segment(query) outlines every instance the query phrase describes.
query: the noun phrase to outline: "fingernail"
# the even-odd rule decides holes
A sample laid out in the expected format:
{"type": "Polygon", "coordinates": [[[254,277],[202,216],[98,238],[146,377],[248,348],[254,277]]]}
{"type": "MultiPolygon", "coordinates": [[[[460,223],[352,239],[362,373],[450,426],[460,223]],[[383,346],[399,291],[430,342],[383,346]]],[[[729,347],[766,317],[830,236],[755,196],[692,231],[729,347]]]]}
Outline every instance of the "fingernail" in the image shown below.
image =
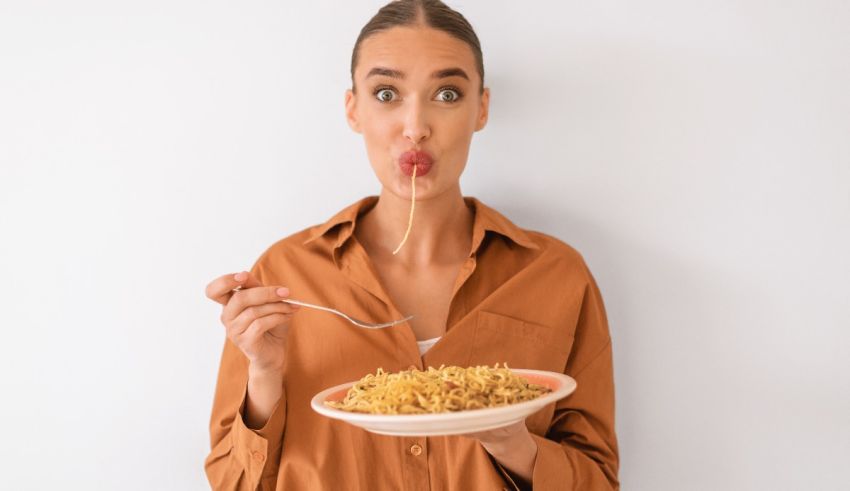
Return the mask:
{"type": "Polygon", "coordinates": [[[240,282],[244,281],[247,277],[247,273],[243,272],[241,272],[234,275],[234,277],[235,281],[240,282]]]}
{"type": "Polygon", "coordinates": [[[290,293],[288,289],[284,287],[281,287],[276,290],[276,294],[281,297],[285,297],[289,295],[289,293],[290,293]]]}

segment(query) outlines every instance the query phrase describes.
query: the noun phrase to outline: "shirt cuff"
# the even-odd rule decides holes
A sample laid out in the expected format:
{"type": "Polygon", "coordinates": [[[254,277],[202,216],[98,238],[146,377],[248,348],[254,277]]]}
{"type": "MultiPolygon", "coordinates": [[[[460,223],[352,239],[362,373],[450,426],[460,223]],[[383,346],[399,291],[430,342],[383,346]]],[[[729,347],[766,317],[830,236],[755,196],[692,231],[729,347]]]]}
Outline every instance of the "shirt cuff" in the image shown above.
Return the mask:
{"type": "Polygon", "coordinates": [[[269,457],[279,456],[285,422],[286,396],[282,395],[273,410],[271,415],[265,425],[257,430],[252,430],[245,425],[243,417],[247,394],[247,384],[242,399],[242,403],[235,417],[231,433],[231,443],[236,459],[242,466],[250,482],[256,486],[260,480],[269,457]]]}

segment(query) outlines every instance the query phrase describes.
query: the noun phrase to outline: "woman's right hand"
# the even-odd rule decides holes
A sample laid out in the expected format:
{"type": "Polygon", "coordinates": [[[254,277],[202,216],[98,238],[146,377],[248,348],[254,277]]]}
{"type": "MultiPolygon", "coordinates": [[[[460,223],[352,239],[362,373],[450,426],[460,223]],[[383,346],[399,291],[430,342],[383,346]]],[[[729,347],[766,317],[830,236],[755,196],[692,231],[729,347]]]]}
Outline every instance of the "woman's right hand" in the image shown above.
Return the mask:
{"type": "Polygon", "coordinates": [[[212,281],[206,288],[206,296],[224,306],[220,319],[225,328],[228,339],[249,359],[251,371],[268,372],[278,372],[282,370],[286,345],[286,339],[292,316],[300,307],[280,301],[289,296],[289,288],[277,286],[264,286],[247,271],[236,274],[227,274],[212,281]],[[233,290],[238,287],[243,287],[238,291],[233,290]]]}

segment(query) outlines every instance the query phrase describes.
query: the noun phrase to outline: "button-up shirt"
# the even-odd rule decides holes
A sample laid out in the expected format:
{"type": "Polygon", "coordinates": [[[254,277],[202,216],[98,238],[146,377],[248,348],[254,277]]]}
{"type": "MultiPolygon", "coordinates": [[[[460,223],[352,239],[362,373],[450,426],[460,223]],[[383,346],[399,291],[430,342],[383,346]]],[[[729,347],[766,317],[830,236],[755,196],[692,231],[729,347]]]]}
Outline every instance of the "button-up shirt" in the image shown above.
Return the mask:
{"type": "MultiPolygon", "coordinates": [[[[215,490],[488,490],[517,489],[508,472],[474,439],[462,436],[398,437],[379,435],[315,413],[310,406],[311,397],[326,388],[355,380],[382,367],[386,372],[443,365],[471,366],[507,363],[509,367],[548,370],[568,374],[578,382],[575,393],[529,416],[525,422],[538,448],[531,482],[535,490],[618,490],[618,452],[614,424],[614,392],[611,340],[601,293],[583,258],[575,249],[550,235],[522,229],[474,197],[463,198],[474,215],[471,248],[454,284],[445,334],[421,357],[414,333],[408,323],[377,330],[359,329],[340,317],[304,307],[291,318],[284,365],[284,393],[263,428],[250,430],[243,421],[248,375],[248,359],[227,339],[224,345],[210,422],[211,450],[204,463],[209,482],[215,490]]],[[[368,196],[346,208],[325,223],[300,231],[273,244],[257,259],[251,271],[265,286],[287,286],[296,300],[334,307],[356,318],[380,322],[401,318],[409,313],[398,311],[380,282],[368,254],[353,232],[359,218],[377,203],[377,196],[368,196]]]]}

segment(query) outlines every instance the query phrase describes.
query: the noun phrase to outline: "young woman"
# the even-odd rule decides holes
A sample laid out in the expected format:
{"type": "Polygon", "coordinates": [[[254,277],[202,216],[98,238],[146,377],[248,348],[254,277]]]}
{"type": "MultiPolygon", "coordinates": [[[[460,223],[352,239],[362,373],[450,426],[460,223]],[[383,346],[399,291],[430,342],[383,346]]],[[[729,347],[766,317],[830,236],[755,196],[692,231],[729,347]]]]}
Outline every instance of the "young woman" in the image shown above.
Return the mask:
{"type": "Polygon", "coordinates": [[[473,134],[487,123],[489,100],[478,38],[465,18],[439,1],[400,0],[383,7],[362,30],[351,57],[352,88],[346,92],[345,107],[349,126],[364,137],[368,157],[381,185],[381,194],[357,201],[326,222],[282,239],[267,249],[248,272],[225,275],[208,284],[206,295],[224,306],[221,318],[227,333],[211,419],[211,451],[204,464],[213,489],[370,490],[582,489],[617,489],[618,453],[615,432],[611,342],[601,295],[579,252],[551,236],[522,229],[475,198],[462,196],[459,184],[473,134]],[[310,408],[310,397],[328,387],[357,379],[382,367],[386,372],[443,365],[473,366],[506,363],[511,367],[561,371],[578,380],[577,392],[510,427],[468,435],[424,438],[380,436],[319,415],[310,408]],[[296,299],[333,307],[358,318],[383,322],[414,314],[413,320],[382,330],[362,330],[333,315],[280,302],[291,294],[296,299]]]}

